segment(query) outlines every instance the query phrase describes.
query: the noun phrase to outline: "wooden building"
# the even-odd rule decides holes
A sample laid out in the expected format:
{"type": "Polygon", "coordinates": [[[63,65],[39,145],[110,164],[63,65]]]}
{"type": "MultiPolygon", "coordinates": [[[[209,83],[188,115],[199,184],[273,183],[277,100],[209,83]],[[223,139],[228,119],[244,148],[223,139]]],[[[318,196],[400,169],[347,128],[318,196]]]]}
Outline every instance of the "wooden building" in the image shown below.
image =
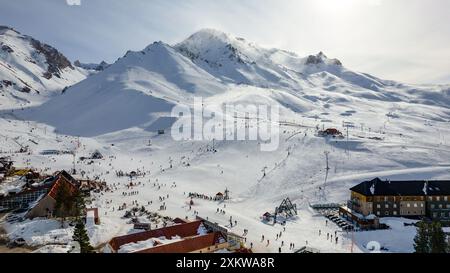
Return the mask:
{"type": "Polygon", "coordinates": [[[421,181],[417,180],[407,181],[389,181],[376,178],[369,181],[365,181],[351,188],[351,197],[347,205],[348,208],[364,216],[367,216],[372,214],[378,217],[406,217],[421,218],[426,217],[433,220],[446,221],[450,221],[450,181],[445,180],[433,181],[421,181]]]}
{"type": "Polygon", "coordinates": [[[71,175],[64,171],[62,171],[48,178],[41,182],[38,186],[26,188],[19,193],[7,196],[0,199],[0,206],[7,208],[11,210],[16,209],[29,209],[25,215],[26,218],[47,217],[52,217],[54,214],[57,193],[60,187],[64,185],[68,187],[70,194],[75,194],[78,190],[78,183],[71,175]]]}

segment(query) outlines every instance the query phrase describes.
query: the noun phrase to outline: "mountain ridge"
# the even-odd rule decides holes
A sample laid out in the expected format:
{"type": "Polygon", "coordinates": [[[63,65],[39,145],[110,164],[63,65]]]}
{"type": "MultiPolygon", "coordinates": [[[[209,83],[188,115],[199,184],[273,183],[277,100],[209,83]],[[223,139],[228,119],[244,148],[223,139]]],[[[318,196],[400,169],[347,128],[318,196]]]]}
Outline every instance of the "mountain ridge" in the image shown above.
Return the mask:
{"type": "MultiPolygon", "coordinates": [[[[323,113],[333,108],[352,108],[352,104],[358,102],[357,107],[370,105],[374,107],[380,103],[412,103],[432,107],[447,107],[450,103],[450,89],[446,86],[413,86],[385,80],[363,73],[355,72],[343,66],[339,60],[328,58],[323,52],[304,57],[283,50],[263,48],[242,38],[236,38],[219,31],[200,30],[174,46],[161,42],[154,42],[140,51],[129,51],[106,69],[95,74],[67,89],[63,95],[54,98],[41,106],[26,112],[24,117],[48,123],[68,134],[78,134],[92,136],[132,127],[149,128],[160,119],[168,119],[172,106],[181,104],[191,106],[195,97],[202,97],[217,108],[225,102],[238,103],[273,103],[281,106],[284,113],[291,112],[303,113],[314,112],[319,108],[323,113]],[[116,124],[104,127],[103,119],[117,120],[116,124]]],[[[343,117],[350,116],[344,110],[343,117]]]]}
{"type": "Polygon", "coordinates": [[[0,26],[0,109],[22,105],[22,106],[44,101],[50,97],[62,91],[68,87],[86,78],[87,74],[86,70],[74,67],[70,61],[60,52],[55,48],[36,39],[30,36],[22,34],[18,31],[8,26],[0,26]]]}

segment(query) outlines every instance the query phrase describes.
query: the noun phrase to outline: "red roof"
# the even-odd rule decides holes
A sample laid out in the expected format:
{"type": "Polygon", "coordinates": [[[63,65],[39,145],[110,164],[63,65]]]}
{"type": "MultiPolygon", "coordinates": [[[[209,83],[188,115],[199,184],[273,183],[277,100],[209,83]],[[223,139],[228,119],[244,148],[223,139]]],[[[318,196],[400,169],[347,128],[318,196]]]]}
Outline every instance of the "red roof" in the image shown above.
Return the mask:
{"type": "Polygon", "coordinates": [[[76,186],[72,184],[69,180],[62,175],[58,175],[56,182],[52,185],[48,194],[48,195],[54,199],[56,199],[56,196],[58,191],[62,184],[66,184],[68,186],[70,194],[73,194],[78,190],[76,186]]]}
{"type": "Polygon", "coordinates": [[[123,245],[131,243],[135,243],[140,241],[144,241],[153,238],[166,237],[164,238],[170,239],[175,236],[180,236],[178,237],[184,238],[198,235],[198,230],[202,222],[200,221],[196,221],[167,227],[148,231],[131,234],[117,237],[113,238],[110,242],[111,247],[116,251],[123,245]]]}
{"type": "MultiPolygon", "coordinates": [[[[170,244],[166,244],[147,249],[135,252],[136,253],[188,253],[196,251],[210,247],[213,247],[221,242],[221,238],[225,243],[223,236],[220,232],[215,232],[187,239],[170,244]]],[[[212,251],[215,248],[211,248],[212,251]]]]}

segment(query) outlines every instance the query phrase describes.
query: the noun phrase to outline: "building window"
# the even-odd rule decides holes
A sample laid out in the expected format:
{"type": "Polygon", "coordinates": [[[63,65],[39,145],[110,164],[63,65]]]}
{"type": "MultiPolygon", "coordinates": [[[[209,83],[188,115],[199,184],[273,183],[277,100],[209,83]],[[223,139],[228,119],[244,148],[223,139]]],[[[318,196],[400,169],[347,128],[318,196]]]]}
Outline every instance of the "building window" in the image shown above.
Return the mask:
{"type": "Polygon", "coordinates": [[[385,215],[389,215],[389,212],[387,211],[385,211],[385,215]]]}
{"type": "Polygon", "coordinates": [[[445,218],[445,213],[443,211],[441,214],[441,218],[445,218]]]}
{"type": "Polygon", "coordinates": [[[432,204],[430,206],[431,209],[434,209],[436,207],[434,206],[436,205],[432,204]]]}
{"type": "Polygon", "coordinates": [[[438,195],[436,198],[436,201],[440,201],[440,197],[438,195]]]}
{"type": "Polygon", "coordinates": [[[418,206],[418,204],[416,203],[414,203],[414,207],[417,208],[418,206]]]}
{"type": "Polygon", "coordinates": [[[389,208],[389,204],[386,204],[385,207],[387,210],[389,208]]]}
{"type": "Polygon", "coordinates": [[[430,195],[428,198],[428,201],[432,201],[432,197],[430,195]]]}
{"type": "Polygon", "coordinates": [[[387,202],[388,201],[388,197],[384,197],[384,201],[387,202]]]}
{"type": "Polygon", "coordinates": [[[437,213],[435,211],[433,214],[433,218],[437,218],[437,213]]]}
{"type": "Polygon", "coordinates": [[[397,215],[397,211],[395,211],[394,210],[393,215],[397,215]]]}
{"type": "Polygon", "coordinates": [[[443,205],[441,204],[439,204],[439,209],[442,209],[443,207],[443,205]]]}
{"type": "Polygon", "coordinates": [[[380,204],[377,204],[377,208],[381,208],[380,204]]]}
{"type": "Polygon", "coordinates": [[[424,206],[424,204],[422,202],[421,205],[422,209],[424,206]]]}
{"type": "Polygon", "coordinates": [[[409,208],[411,206],[410,203],[407,203],[407,207],[409,208]]]}
{"type": "Polygon", "coordinates": [[[446,195],[444,198],[444,201],[448,201],[448,197],[446,195]]]}
{"type": "Polygon", "coordinates": [[[397,208],[397,204],[394,203],[393,206],[393,208],[397,208]]]}
{"type": "Polygon", "coordinates": [[[379,216],[380,215],[380,211],[378,211],[375,213],[379,216]]]}

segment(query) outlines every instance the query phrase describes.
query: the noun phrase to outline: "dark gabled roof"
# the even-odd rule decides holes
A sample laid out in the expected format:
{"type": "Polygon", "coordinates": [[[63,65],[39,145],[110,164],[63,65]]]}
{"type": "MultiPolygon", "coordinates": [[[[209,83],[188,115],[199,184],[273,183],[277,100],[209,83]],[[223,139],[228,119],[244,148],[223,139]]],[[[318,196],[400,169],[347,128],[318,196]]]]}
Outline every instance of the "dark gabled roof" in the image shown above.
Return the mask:
{"type": "Polygon", "coordinates": [[[430,181],[422,180],[400,181],[390,181],[386,180],[384,181],[378,178],[376,178],[370,181],[365,181],[351,188],[350,190],[361,194],[367,196],[427,196],[446,195],[450,195],[450,180],[440,180],[430,181]]]}

